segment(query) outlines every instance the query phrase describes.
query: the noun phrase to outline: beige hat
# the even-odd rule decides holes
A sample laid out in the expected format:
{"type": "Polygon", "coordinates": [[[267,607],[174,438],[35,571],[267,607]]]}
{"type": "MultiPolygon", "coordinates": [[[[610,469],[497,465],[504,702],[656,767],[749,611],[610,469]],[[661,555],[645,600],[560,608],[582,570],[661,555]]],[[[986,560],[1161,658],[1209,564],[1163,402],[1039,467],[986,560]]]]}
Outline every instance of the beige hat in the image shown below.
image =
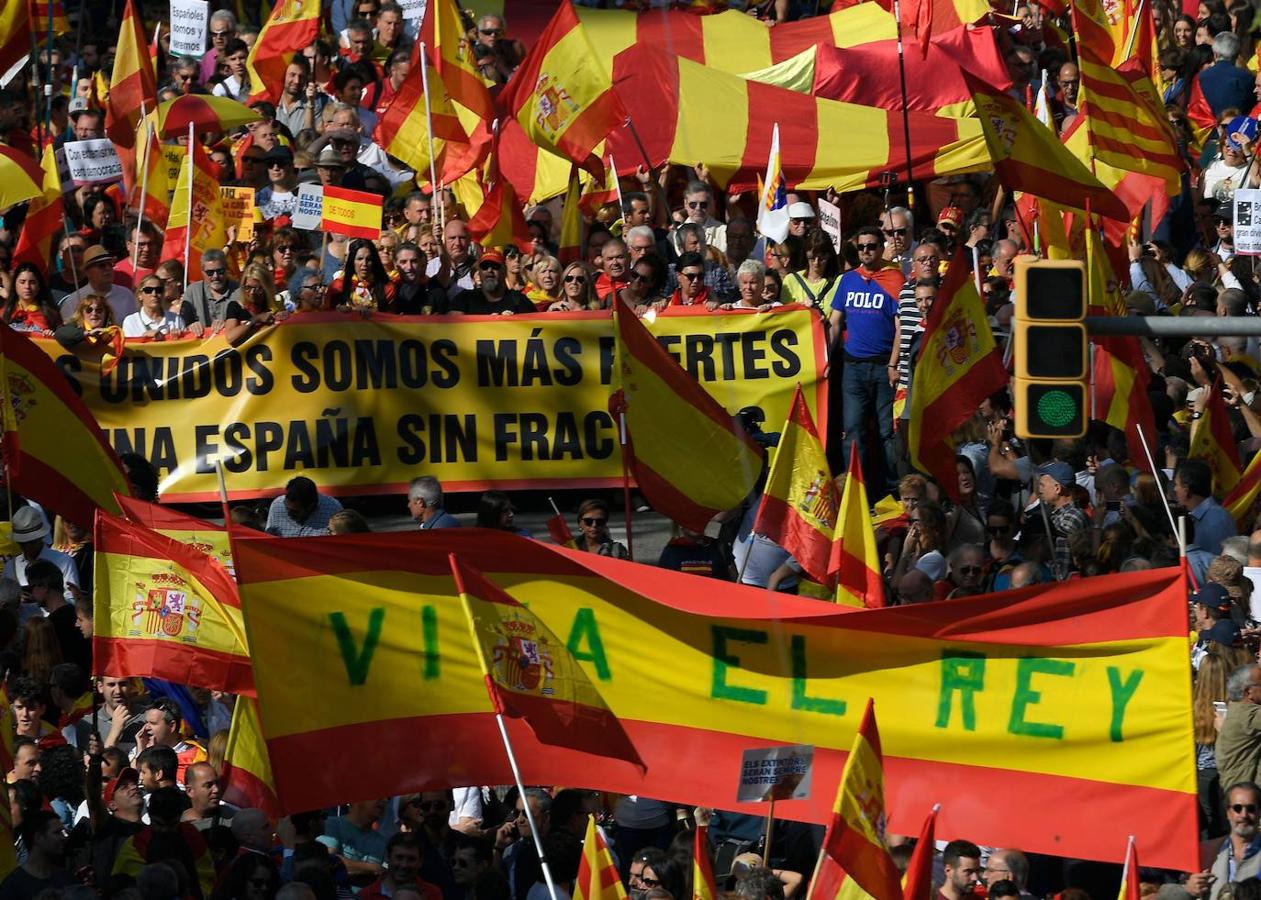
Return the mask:
{"type": "Polygon", "coordinates": [[[104,262],[112,265],[115,261],[114,257],[106,248],[98,244],[88,247],[83,256],[83,263],[85,267],[90,266],[96,263],[104,262]]]}

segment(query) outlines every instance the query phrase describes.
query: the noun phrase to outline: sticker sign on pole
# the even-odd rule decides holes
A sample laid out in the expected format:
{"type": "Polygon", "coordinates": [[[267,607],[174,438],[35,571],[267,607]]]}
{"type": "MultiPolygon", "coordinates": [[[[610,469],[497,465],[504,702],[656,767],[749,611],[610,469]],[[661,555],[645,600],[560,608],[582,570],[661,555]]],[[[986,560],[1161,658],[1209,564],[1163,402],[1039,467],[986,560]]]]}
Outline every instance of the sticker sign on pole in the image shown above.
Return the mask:
{"type": "Polygon", "coordinates": [[[1240,189],[1235,192],[1233,213],[1234,221],[1234,241],[1235,253],[1243,255],[1261,255],[1261,189],[1240,189]]]}
{"type": "Polygon", "coordinates": [[[254,188],[221,186],[220,191],[223,204],[226,227],[236,227],[235,240],[241,242],[247,242],[252,239],[254,231],[255,192],[254,188]]]}
{"type": "Polygon", "coordinates": [[[811,745],[788,745],[766,748],[744,750],[742,756],[737,802],[757,802],[808,798],[810,794],[812,773],[815,748],[811,745]]]}
{"type": "Polygon", "coordinates": [[[297,205],[292,220],[293,227],[300,230],[316,231],[320,229],[323,216],[323,204],[324,190],[322,185],[312,184],[301,184],[297,196],[297,205]]]}
{"type": "Polygon", "coordinates": [[[831,237],[835,249],[838,255],[841,251],[841,212],[839,206],[820,198],[817,202],[820,228],[831,237]]]}
{"type": "Polygon", "coordinates": [[[201,58],[207,50],[206,40],[207,36],[208,8],[207,0],[171,0],[170,5],[171,30],[170,35],[170,51],[172,55],[201,58]]]}
{"type": "Polygon", "coordinates": [[[123,176],[122,163],[111,140],[106,138],[69,142],[64,144],[66,159],[70,177],[75,186],[93,183],[111,182],[121,180],[123,176]]]}

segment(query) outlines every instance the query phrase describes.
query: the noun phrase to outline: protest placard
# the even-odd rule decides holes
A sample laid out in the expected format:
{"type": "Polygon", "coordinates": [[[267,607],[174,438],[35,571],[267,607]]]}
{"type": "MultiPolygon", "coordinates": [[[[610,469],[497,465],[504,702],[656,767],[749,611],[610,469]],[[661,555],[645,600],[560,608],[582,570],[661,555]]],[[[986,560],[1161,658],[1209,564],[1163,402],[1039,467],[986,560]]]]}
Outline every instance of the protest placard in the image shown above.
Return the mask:
{"type": "Polygon", "coordinates": [[[323,201],[324,191],[323,186],[316,184],[301,184],[297,196],[297,205],[292,221],[293,227],[302,230],[320,230],[323,214],[323,201]]]}
{"type": "Polygon", "coordinates": [[[70,178],[75,186],[92,183],[112,182],[122,180],[122,165],[112,141],[106,138],[64,143],[66,160],[70,178]]]}
{"type": "Polygon", "coordinates": [[[841,220],[841,212],[839,206],[820,198],[817,202],[818,210],[818,219],[820,228],[831,237],[834,247],[838,254],[841,252],[842,231],[841,220]]]}
{"type": "Polygon", "coordinates": [[[171,0],[170,5],[170,53],[176,56],[202,57],[206,51],[206,36],[208,16],[208,0],[171,0]]]}
{"type": "Polygon", "coordinates": [[[806,799],[810,794],[814,752],[813,745],[788,745],[745,750],[742,755],[741,766],[736,802],[757,802],[775,800],[806,799]]]}
{"type": "Polygon", "coordinates": [[[1245,255],[1261,255],[1261,190],[1251,189],[1240,189],[1235,192],[1233,213],[1234,229],[1234,246],[1236,254],[1245,255]]]}
{"type": "Polygon", "coordinates": [[[224,207],[226,228],[236,226],[235,241],[248,242],[253,238],[254,229],[255,189],[247,187],[238,187],[220,186],[220,192],[224,207]]]}

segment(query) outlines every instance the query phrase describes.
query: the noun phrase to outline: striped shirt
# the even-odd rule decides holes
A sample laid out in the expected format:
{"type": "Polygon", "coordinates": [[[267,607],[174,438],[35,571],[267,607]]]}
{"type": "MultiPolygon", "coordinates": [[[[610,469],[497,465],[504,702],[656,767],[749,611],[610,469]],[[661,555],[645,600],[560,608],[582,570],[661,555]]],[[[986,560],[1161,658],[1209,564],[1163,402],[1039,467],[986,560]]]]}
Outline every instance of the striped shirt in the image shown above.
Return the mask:
{"type": "Polygon", "coordinates": [[[922,327],[922,317],[915,302],[915,279],[907,281],[899,292],[898,299],[899,334],[899,387],[905,389],[909,386],[911,364],[910,353],[912,341],[915,334],[922,327]]]}

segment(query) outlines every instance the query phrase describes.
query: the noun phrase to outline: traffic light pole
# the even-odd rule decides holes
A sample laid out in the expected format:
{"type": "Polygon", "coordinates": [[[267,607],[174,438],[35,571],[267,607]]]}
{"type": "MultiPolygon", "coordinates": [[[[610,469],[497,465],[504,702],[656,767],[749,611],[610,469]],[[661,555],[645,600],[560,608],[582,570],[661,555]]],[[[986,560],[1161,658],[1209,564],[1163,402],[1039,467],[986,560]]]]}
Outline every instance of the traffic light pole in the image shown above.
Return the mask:
{"type": "Polygon", "coordinates": [[[1178,317],[1124,316],[1120,317],[1086,317],[1084,323],[1088,334],[1094,336],[1200,337],[1210,338],[1225,336],[1261,336],[1261,317],[1224,317],[1210,316],[1178,317]]]}

